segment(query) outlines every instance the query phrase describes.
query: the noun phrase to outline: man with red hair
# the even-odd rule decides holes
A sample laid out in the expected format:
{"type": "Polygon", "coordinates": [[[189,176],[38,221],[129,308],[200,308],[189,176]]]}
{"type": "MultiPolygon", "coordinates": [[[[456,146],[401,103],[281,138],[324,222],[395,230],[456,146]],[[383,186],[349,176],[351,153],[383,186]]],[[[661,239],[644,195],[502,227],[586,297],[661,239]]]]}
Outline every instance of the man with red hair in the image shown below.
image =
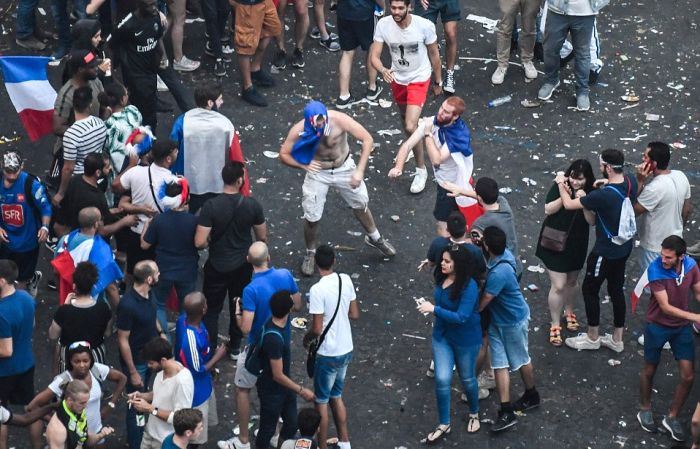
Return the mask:
{"type": "Polygon", "coordinates": [[[437,234],[444,237],[449,237],[446,225],[447,218],[453,210],[460,210],[465,217],[468,227],[484,212],[475,199],[466,196],[452,197],[442,186],[447,183],[457,185],[466,190],[472,190],[471,181],[473,169],[473,155],[471,145],[471,135],[468,127],[460,117],[465,109],[465,103],[460,97],[452,96],[443,102],[435,116],[421,118],[417,128],[407,140],[400,146],[394,167],[387,173],[390,178],[399,177],[402,173],[408,152],[420,142],[424,143],[438,183],[436,200],[433,214],[437,222],[437,234]]]}

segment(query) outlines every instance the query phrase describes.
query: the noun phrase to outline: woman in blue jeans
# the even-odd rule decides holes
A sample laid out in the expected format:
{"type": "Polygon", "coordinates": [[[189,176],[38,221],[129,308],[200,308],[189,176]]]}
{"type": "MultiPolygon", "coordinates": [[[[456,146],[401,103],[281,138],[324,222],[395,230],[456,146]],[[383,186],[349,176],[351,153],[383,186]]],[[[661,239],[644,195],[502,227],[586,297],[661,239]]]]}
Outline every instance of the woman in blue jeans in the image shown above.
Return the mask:
{"type": "Polygon", "coordinates": [[[432,339],[432,347],[435,364],[435,384],[438,407],[439,423],[436,429],[427,436],[426,443],[435,443],[451,432],[450,418],[451,384],[455,364],[469,403],[467,433],[476,433],[480,428],[478,394],[478,386],[475,367],[482,340],[481,335],[480,316],[478,310],[478,287],[474,278],[475,265],[466,248],[461,245],[452,245],[441,254],[441,269],[436,276],[435,304],[424,302],[417,307],[421,313],[433,313],[435,317],[432,339]]]}

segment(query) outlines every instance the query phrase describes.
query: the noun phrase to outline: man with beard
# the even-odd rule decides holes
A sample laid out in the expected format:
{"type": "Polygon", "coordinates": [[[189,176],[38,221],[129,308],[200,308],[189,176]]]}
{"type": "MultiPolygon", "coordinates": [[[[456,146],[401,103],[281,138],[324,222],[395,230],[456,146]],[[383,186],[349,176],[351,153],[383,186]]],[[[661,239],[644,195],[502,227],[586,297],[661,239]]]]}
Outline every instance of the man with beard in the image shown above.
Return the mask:
{"type": "Polygon", "coordinates": [[[348,115],[335,111],[328,111],[322,103],[313,100],[304,108],[304,119],[296,123],[290,130],[287,137],[280,150],[279,157],[282,163],[293,168],[302,169],[307,172],[302,189],[303,193],[302,207],[304,211],[304,233],[306,252],[302,265],[302,273],[310,277],[314,271],[314,259],[317,242],[318,224],[322,216],[327,194],[330,187],[336,189],[352,209],[354,214],[367,233],[364,240],[366,244],[379,250],[386,256],[393,256],[397,253],[392,245],[380,235],[368,205],[369,200],[366,186],[364,182],[364,173],[373,145],[373,139],[368,131],[348,115]],[[348,141],[348,133],[357,141],[362,141],[361,157],[357,166],[351,156],[348,141]]]}
{"type": "Polygon", "coordinates": [[[626,176],[623,171],[624,155],[619,149],[605,149],[600,156],[600,169],[607,182],[604,186],[589,193],[584,197],[572,199],[564,184],[565,180],[563,175],[557,176],[556,181],[564,207],[568,210],[584,209],[596,213],[596,244],[587,258],[586,273],[582,286],[588,324],[587,332],[565,340],[566,345],[577,350],[597,350],[602,345],[616,352],[621,352],[625,349],[622,339],[625,321],[626,305],[623,291],[626,263],[633,247],[633,238],[621,244],[617,238],[619,233],[621,213],[626,197],[634,204],[637,196],[637,182],[634,176],[626,176]],[[600,307],[599,290],[606,279],[613,307],[614,321],[614,333],[599,337],[600,307]]]}
{"type": "MultiPolygon", "coordinates": [[[[382,76],[385,82],[390,83],[394,98],[399,108],[407,137],[409,137],[416,131],[423,106],[426,101],[431,72],[435,75],[435,83],[432,94],[437,95],[442,93],[441,63],[439,53],[435,25],[426,19],[408,13],[411,0],[392,0],[390,4],[391,16],[382,18],[375,27],[374,41],[370,49],[370,63],[382,76]],[[392,60],[391,69],[386,69],[380,58],[384,43],[389,47],[392,60]]],[[[413,148],[416,164],[416,173],[410,189],[411,193],[419,193],[424,190],[428,175],[425,165],[422,142],[418,142],[413,148]]]]}
{"type": "Polygon", "coordinates": [[[167,19],[157,9],[155,0],[139,0],[137,9],[125,17],[117,26],[112,43],[114,51],[119,55],[124,83],[128,89],[130,102],[139,109],[143,117],[143,124],[151,127],[155,134],[157,123],[157,76],[162,55],[158,42],[165,32],[167,25],[167,19]]]}
{"type": "Polygon", "coordinates": [[[388,176],[393,179],[401,175],[409,150],[423,140],[438,182],[436,199],[433,215],[437,222],[437,235],[449,238],[446,222],[451,212],[459,210],[464,214],[468,228],[484,212],[475,199],[464,195],[456,197],[449,196],[447,190],[440,185],[448,182],[468,191],[473,190],[470,183],[473,170],[473,155],[471,145],[471,135],[468,127],[460,117],[465,109],[465,103],[460,97],[452,96],[443,102],[437,114],[433,117],[425,117],[419,121],[417,129],[401,146],[397,155],[394,168],[390,170],[388,176]]]}

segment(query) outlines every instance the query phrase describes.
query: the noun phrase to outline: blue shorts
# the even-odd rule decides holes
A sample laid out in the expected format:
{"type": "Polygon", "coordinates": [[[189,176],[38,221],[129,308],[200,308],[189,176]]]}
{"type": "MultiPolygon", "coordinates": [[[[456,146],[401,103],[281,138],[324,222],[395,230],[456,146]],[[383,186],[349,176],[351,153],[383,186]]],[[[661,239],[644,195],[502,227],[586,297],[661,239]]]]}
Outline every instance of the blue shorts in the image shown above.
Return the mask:
{"type": "Polygon", "coordinates": [[[653,323],[648,323],[645,329],[644,336],[644,356],[645,362],[655,365],[659,363],[664,344],[669,341],[675,360],[683,360],[694,361],[694,338],[692,333],[691,324],[680,327],[669,327],[663,326],[653,323]]]}
{"type": "Polygon", "coordinates": [[[342,395],[347,368],[352,358],[352,351],[344,355],[332,357],[317,355],[314,373],[314,390],[316,398],[315,401],[318,404],[327,404],[330,399],[339,399],[342,395]]]}
{"type": "Polygon", "coordinates": [[[519,323],[509,326],[500,327],[493,324],[489,326],[488,333],[491,356],[491,365],[492,369],[499,369],[508,368],[512,371],[516,371],[531,362],[528,350],[528,328],[529,320],[525,319],[519,323]]]}

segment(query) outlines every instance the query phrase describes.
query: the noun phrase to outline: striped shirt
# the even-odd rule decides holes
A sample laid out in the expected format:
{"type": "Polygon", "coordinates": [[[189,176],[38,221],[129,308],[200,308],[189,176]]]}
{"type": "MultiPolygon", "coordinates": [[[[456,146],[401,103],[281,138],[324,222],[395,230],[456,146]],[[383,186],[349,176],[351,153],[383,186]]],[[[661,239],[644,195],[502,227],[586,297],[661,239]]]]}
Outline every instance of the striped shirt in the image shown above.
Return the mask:
{"type": "Polygon", "coordinates": [[[74,174],[83,174],[84,170],[83,164],[86,156],[92,152],[103,152],[107,134],[107,130],[103,121],[97,117],[89,116],[87,118],[75,121],[65,132],[63,138],[63,158],[67,161],[75,161],[74,174]]]}

